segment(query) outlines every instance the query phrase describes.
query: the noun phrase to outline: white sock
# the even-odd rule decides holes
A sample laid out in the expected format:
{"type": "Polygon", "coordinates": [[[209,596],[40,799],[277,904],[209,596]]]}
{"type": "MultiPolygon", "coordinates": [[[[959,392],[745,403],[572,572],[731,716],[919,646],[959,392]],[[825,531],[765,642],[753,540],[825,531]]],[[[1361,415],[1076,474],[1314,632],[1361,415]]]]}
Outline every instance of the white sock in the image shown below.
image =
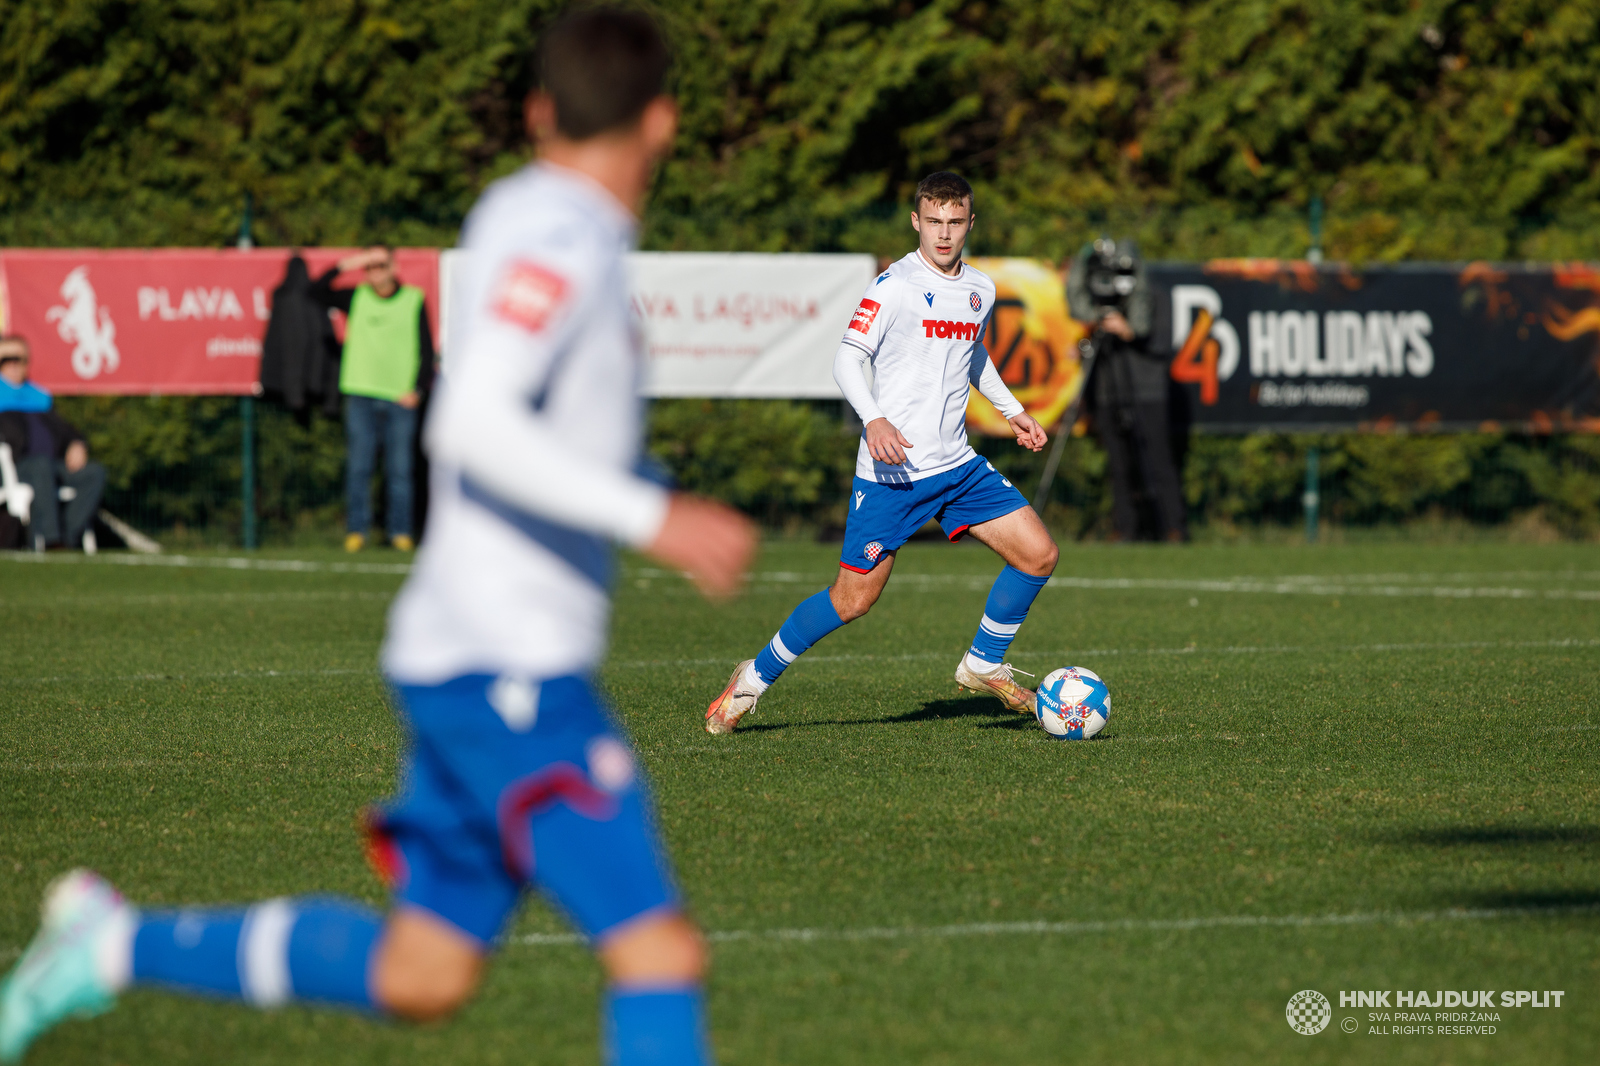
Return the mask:
{"type": "Polygon", "coordinates": [[[989,677],[1002,667],[1003,663],[992,663],[979,658],[969,650],[964,657],[964,665],[968,670],[981,677],[989,677]]]}
{"type": "Polygon", "coordinates": [[[121,908],[109,922],[99,943],[95,945],[95,967],[97,975],[111,992],[120,992],[131,983],[133,944],[139,925],[139,914],[132,906],[121,908]]]}
{"type": "Polygon", "coordinates": [[[758,696],[763,695],[770,685],[761,678],[754,667],[754,660],[744,669],[741,679],[741,686],[752,691],[758,696]]]}

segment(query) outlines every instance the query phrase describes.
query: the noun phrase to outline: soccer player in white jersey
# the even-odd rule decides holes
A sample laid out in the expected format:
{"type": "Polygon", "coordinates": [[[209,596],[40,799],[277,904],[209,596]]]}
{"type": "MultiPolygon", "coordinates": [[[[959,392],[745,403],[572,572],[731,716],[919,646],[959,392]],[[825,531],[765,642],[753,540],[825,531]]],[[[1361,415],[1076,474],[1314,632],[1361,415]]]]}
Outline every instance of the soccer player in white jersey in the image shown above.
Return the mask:
{"type": "Polygon", "coordinates": [[[732,593],[755,548],[752,526],[723,506],[669,493],[634,475],[641,434],[639,341],[630,317],[623,263],[652,167],[674,141],[677,111],[663,89],[668,53],[650,18],[620,9],[588,8],[564,17],[545,34],[538,57],[542,86],[527,106],[541,161],[490,187],[468,218],[462,242],[471,253],[456,346],[427,431],[433,477],[428,536],[391,615],[383,663],[407,737],[399,795],[369,818],[372,853],[394,896],[386,915],[328,896],[278,899],[236,908],[135,909],[98,875],[74,870],[51,887],[39,933],[0,990],[0,1059],[16,1061],[35,1037],[63,1017],[103,1012],[129,986],[152,986],[272,1007],[291,1001],[322,1002],[395,1017],[430,1019],[451,1012],[472,994],[486,958],[529,888],[549,896],[593,945],[608,976],[602,1023],[606,1062],[626,1066],[693,1066],[710,1060],[703,1015],[703,940],[682,911],[633,751],[593,686],[608,623],[608,540],[627,542],[694,576],[709,593],[732,593]]]}
{"type": "Polygon", "coordinates": [[[988,277],[962,260],[974,213],[972,187],[958,175],[941,171],[925,178],[916,190],[912,224],[919,237],[918,247],[872,281],[847,327],[833,366],[835,380],[864,423],[839,569],[833,585],[802,602],[757,657],[741,662],[706,713],[705,728],[713,734],[731,733],[785,668],[826,634],[868,612],[888,582],[897,549],[929,519],[936,519],[952,542],[967,534],[994,550],[1006,563],[991,591],[973,643],[954,671],[958,684],[994,695],[1012,710],[1032,714],[1035,694],[1015,680],[1004,654],[1058,560],[1058,550],[1046,528],[1016,488],[971,448],[964,425],[970,387],[974,387],[1007,418],[1019,444],[1036,452],[1046,445],[1046,434],[1004,385],[983,346],[984,325],[994,309],[995,287],[988,277]],[[873,368],[870,386],[863,370],[869,362],[873,368]]]}

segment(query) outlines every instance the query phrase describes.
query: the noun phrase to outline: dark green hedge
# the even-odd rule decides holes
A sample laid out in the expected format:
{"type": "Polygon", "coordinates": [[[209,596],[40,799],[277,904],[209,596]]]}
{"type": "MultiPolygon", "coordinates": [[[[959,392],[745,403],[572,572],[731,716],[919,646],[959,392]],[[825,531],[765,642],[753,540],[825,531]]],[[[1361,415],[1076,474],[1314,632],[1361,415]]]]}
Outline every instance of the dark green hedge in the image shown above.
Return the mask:
{"type": "MultiPolygon", "coordinates": [[[[655,0],[677,50],[683,134],[660,178],[644,235],[650,248],[904,252],[907,193],[929,169],[958,168],[979,187],[977,251],[1063,257],[1101,226],[1138,233],[1154,256],[1298,255],[1308,246],[1307,204],[1323,197],[1332,259],[1600,258],[1600,4],[1579,0],[655,0]]],[[[526,158],[518,105],[531,80],[527,50],[557,0],[0,0],[0,244],[215,245],[232,240],[246,193],[255,196],[260,239],[271,244],[352,242],[380,233],[400,242],[449,243],[478,190],[526,158]]]]}

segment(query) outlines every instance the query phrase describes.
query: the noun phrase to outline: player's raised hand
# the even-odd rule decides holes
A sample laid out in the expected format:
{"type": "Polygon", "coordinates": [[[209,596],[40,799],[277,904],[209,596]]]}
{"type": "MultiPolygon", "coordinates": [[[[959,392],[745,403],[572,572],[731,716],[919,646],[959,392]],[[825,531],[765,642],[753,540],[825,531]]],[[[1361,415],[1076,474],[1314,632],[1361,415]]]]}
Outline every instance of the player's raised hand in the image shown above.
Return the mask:
{"type": "Polygon", "coordinates": [[[865,435],[870,454],[878,461],[891,465],[902,465],[907,458],[905,450],[913,447],[912,443],[901,434],[886,418],[881,417],[871,421],[865,428],[865,435]]]}
{"type": "Polygon", "coordinates": [[[1018,445],[1029,449],[1034,452],[1042,451],[1048,440],[1046,432],[1036,419],[1024,412],[1008,420],[1015,434],[1018,445]]]}
{"type": "Polygon", "coordinates": [[[673,493],[670,498],[667,515],[655,538],[644,550],[661,562],[686,572],[705,596],[719,599],[728,598],[738,591],[757,547],[757,532],[753,523],[737,511],[721,503],[683,493],[673,493]]]}

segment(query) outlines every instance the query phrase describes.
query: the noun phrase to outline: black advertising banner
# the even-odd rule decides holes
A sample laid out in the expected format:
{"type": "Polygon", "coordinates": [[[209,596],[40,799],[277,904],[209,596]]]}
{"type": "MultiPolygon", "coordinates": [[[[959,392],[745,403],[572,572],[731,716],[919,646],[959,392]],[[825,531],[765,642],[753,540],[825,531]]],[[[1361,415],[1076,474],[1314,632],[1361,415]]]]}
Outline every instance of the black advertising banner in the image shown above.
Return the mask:
{"type": "Polygon", "coordinates": [[[1170,299],[1170,316],[1158,315],[1164,334],[1153,339],[1158,349],[1172,353],[1172,375],[1189,393],[1195,428],[1205,431],[1438,428],[1600,432],[1600,269],[1584,264],[1527,266],[1410,264],[1355,271],[1343,266],[1279,260],[1220,260],[1202,264],[1151,263],[1149,282],[1170,299]]]}

